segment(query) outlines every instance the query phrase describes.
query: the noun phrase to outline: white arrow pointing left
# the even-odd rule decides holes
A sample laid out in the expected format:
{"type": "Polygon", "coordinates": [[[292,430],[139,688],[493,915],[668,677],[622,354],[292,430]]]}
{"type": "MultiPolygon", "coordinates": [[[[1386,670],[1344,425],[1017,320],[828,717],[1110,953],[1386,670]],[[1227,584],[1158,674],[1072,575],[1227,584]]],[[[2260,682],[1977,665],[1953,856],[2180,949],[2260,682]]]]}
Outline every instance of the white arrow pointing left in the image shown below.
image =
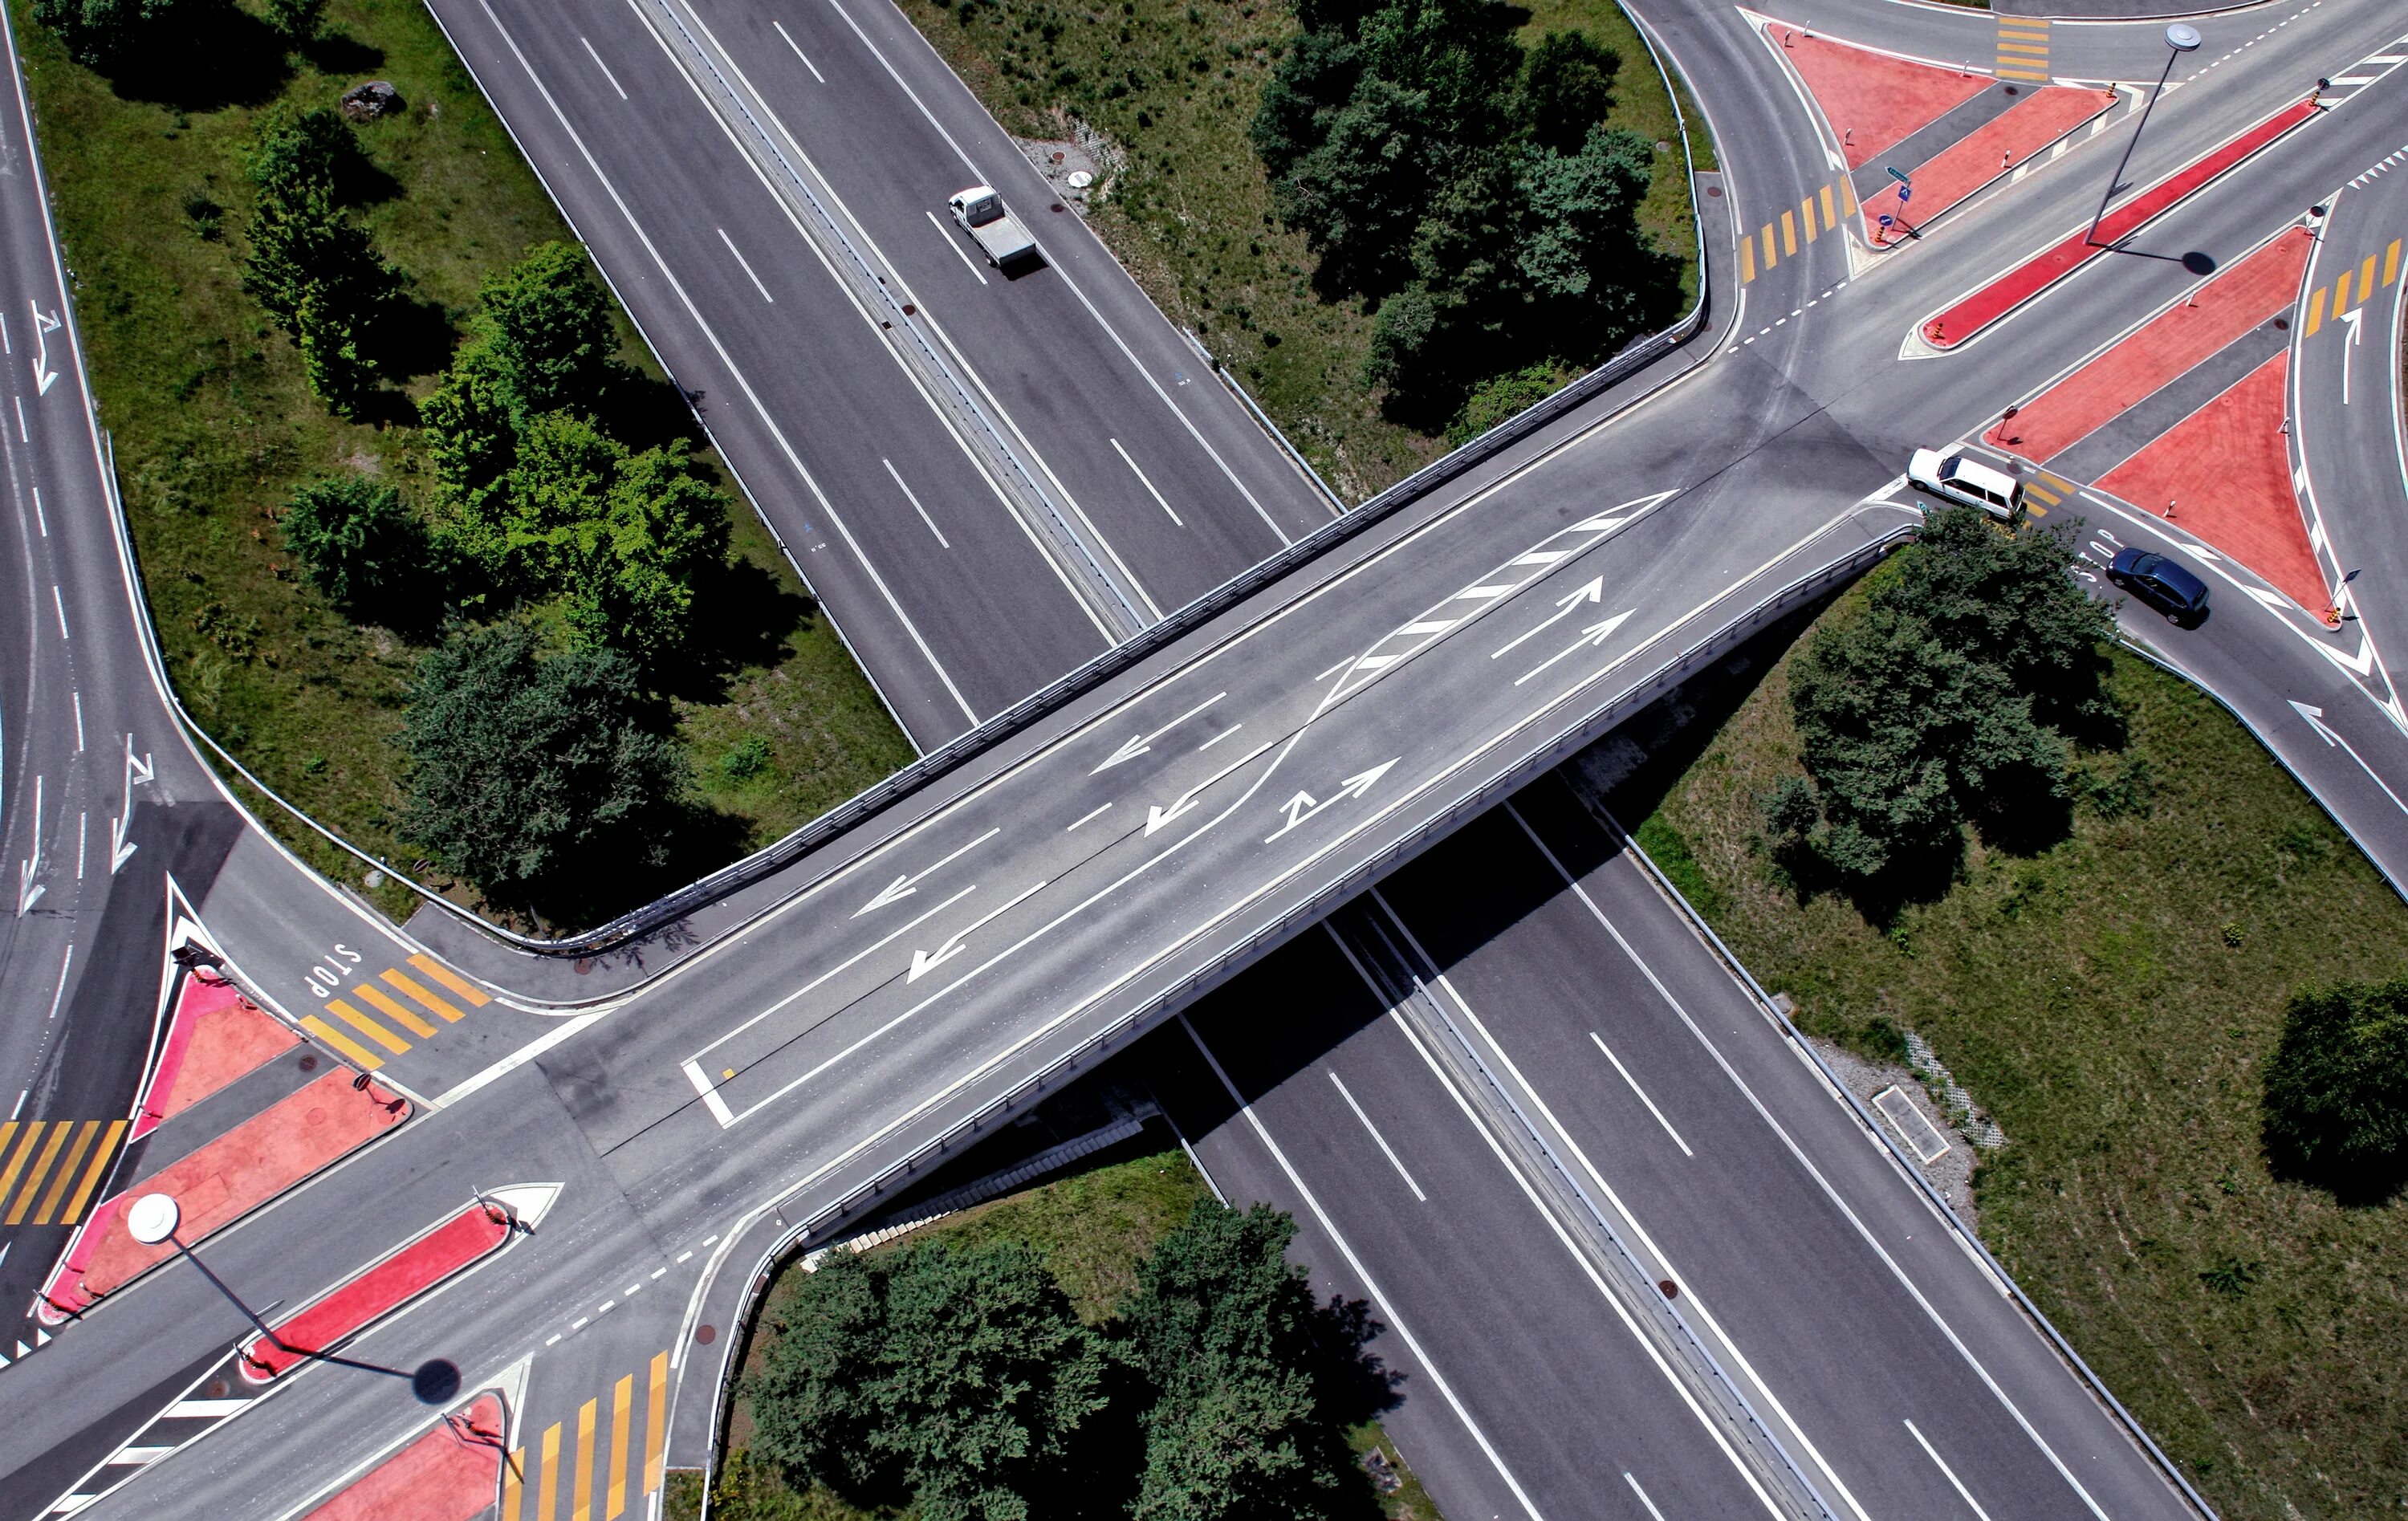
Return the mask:
{"type": "Polygon", "coordinates": [[[919,872],[899,876],[851,917],[856,918],[912,895],[917,890],[915,884],[929,875],[1000,832],[999,826],[991,828],[984,834],[963,845],[919,872]]]}
{"type": "Polygon", "coordinates": [[[907,977],[907,983],[916,982],[929,970],[961,953],[967,937],[1045,886],[1046,882],[1039,882],[990,912],[951,936],[933,952],[915,949],[907,977]]]}
{"type": "Polygon", "coordinates": [[[37,339],[37,351],[33,359],[33,366],[37,384],[37,395],[46,394],[58,378],[58,372],[47,367],[47,334],[62,325],[58,316],[45,314],[36,304],[28,303],[32,307],[37,339]]]}

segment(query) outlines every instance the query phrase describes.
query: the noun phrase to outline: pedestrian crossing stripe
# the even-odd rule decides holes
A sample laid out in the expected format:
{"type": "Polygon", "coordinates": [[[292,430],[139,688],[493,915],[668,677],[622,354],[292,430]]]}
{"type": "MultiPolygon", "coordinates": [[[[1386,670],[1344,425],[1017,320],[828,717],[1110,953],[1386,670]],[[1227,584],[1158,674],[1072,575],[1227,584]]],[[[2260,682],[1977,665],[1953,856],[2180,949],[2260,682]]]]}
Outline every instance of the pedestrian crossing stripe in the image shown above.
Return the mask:
{"type": "Polygon", "coordinates": [[[2328,318],[2339,322],[2344,311],[2372,298],[2377,290],[2392,287],[2400,277],[2402,239],[2393,238],[2380,254],[2369,253],[2355,269],[2344,266],[2330,287],[2317,287],[2306,300],[2301,338],[2315,336],[2328,318]],[[2380,263],[2379,285],[2377,276],[2378,259],[2380,263]]]}
{"type": "Polygon", "coordinates": [[[573,1440],[563,1437],[568,1422],[553,1422],[538,1440],[536,1467],[529,1472],[524,1447],[511,1451],[503,1470],[500,1521],[615,1521],[628,1511],[631,1497],[638,1507],[662,1486],[665,1475],[668,1353],[655,1354],[645,1370],[641,1406],[643,1441],[639,1451],[635,1442],[638,1404],[637,1375],[621,1375],[604,1395],[586,1399],[575,1413],[573,1440]],[[568,1467],[565,1507],[562,1469],[565,1456],[568,1467]],[[597,1480],[601,1505],[595,1508],[597,1480]]]}
{"type": "Polygon", "coordinates": [[[1808,194],[1795,208],[1784,208],[1779,216],[1739,240],[1740,284],[1751,283],[1760,272],[1772,270],[1783,258],[1797,255],[1801,230],[1804,242],[1811,246],[1822,233],[1841,230],[1843,218],[1855,216],[1856,205],[1850,183],[1843,178],[1808,194]]]}
{"type": "Polygon", "coordinates": [[[129,1124],[122,1120],[0,1122],[0,1223],[9,1227],[77,1224],[113,1159],[129,1124]]]}
{"type": "Polygon", "coordinates": [[[1996,78],[2046,83],[2050,77],[2047,67],[2049,46],[2048,23],[2047,20],[2002,17],[1999,18],[1995,71],[1996,78]]]}
{"type": "Polygon", "coordinates": [[[301,1020],[304,1029],[366,1072],[381,1068],[384,1060],[371,1046],[395,1055],[410,1051],[413,1042],[395,1031],[394,1026],[422,1040],[437,1035],[440,1028],[423,1016],[431,1013],[447,1024],[458,1023],[466,1014],[452,998],[475,1008],[490,1003],[490,997],[466,979],[424,954],[408,956],[408,965],[426,980],[423,982],[397,968],[390,968],[349,988],[347,997],[329,999],[322,1007],[340,1026],[313,1013],[301,1020]],[[438,984],[452,998],[426,985],[438,984]]]}

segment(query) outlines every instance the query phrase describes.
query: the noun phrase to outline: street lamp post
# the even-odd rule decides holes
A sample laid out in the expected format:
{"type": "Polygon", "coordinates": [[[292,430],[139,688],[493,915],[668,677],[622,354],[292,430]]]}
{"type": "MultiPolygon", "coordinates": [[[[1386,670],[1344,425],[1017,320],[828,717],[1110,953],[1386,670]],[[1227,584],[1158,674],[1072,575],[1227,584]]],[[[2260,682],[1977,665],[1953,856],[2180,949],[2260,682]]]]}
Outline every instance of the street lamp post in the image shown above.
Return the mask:
{"type": "Polygon", "coordinates": [[[2199,49],[2202,39],[2196,28],[2185,22],[2174,22],[2165,28],[2164,38],[2169,48],[2169,55],[2157,84],[2145,103],[2132,137],[2128,140],[2117,168],[2104,194],[2085,240],[2087,245],[2098,246],[2095,235],[2116,189],[2122,182],[2123,176],[2157,98],[2161,95],[2176,58],[2199,49]]]}
{"type": "Polygon", "coordinates": [[[267,1342],[289,1356],[404,1379],[411,1385],[413,1394],[423,1404],[445,1404],[459,1391],[460,1370],[447,1360],[433,1359],[408,1372],[292,1345],[281,1339],[175,1234],[180,1222],[180,1209],[174,1198],[162,1192],[138,1197],[127,1210],[127,1228],[136,1241],[149,1246],[167,1242],[236,1308],[267,1342]]]}

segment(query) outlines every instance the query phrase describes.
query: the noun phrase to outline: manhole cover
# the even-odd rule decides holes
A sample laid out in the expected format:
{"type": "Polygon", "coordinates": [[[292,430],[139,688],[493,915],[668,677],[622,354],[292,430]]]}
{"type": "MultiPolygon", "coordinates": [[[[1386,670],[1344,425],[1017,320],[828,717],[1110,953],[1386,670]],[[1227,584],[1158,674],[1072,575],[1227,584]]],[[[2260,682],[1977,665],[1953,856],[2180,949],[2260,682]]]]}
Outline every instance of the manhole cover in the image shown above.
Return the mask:
{"type": "Polygon", "coordinates": [[[1663,1296],[1669,1299],[1677,1298],[1679,1292],[1676,1284],[1670,1279],[1659,1281],[1658,1287],[1663,1296]]]}
{"type": "Polygon", "coordinates": [[[1721,198],[1724,193],[1721,185],[1709,185],[1706,189],[1706,194],[1709,198],[1721,198]]]}
{"type": "Polygon", "coordinates": [[[708,1345],[715,1341],[716,1333],[714,1326],[705,1324],[698,1327],[695,1335],[696,1343],[708,1345]]]}
{"type": "Polygon", "coordinates": [[[213,1379],[208,1385],[205,1391],[206,1397],[212,1399],[223,1398],[229,1393],[229,1384],[224,1379],[213,1379]]]}
{"type": "Polygon", "coordinates": [[[313,1054],[304,1054],[298,1059],[296,1064],[299,1070],[306,1072],[316,1070],[319,1065],[319,1058],[313,1054]]]}

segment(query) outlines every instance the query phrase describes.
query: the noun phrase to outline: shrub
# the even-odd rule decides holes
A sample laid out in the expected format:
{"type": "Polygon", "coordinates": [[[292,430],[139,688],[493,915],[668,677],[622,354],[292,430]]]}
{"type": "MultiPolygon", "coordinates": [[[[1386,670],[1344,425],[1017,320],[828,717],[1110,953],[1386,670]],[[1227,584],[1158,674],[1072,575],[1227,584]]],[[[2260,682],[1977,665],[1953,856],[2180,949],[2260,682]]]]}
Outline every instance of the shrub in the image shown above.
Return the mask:
{"type": "Polygon", "coordinates": [[[181,7],[179,0],[34,0],[33,12],[36,22],[58,33],[71,57],[90,67],[105,68],[122,61],[160,37],[181,7]]]}
{"type": "Polygon", "coordinates": [[[291,498],[282,524],[286,546],[299,558],[311,582],[341,608],[371,613],[389,609],[396,593],[424,567],[425,538],[394,486],[356,475],[326,478],[301,485],[291,498]]]}
{"type": "Polygon", "coordinates": [[[2315,1184],[2354,1202],[2386,1199],[2408,1182],[2408,976],[2380,984],[2350,984],[2305,990],[2293,997],[2286,1012],[2284,1032],[2263,1079],[2262,1136],[2270,1161],[2278,1174],[2315,1184]]]}

